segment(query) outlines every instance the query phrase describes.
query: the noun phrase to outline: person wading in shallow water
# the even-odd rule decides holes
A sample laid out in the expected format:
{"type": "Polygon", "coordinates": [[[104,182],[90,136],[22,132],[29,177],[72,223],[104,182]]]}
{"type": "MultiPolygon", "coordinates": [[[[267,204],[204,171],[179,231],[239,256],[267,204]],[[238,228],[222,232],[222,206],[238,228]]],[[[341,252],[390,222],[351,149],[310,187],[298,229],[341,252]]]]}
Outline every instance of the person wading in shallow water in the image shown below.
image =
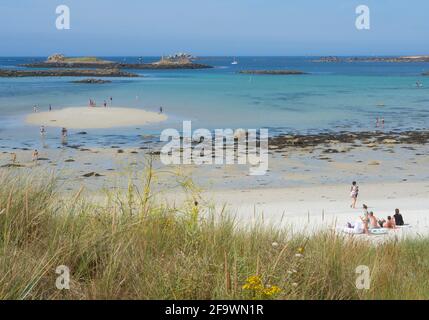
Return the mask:
{"type": "Polygon", "coordinates": [[[357,181],[353,181],[350,191],[350,195],[352,199],[352,203],[350,207],[352,208],[356,208],[357,197],[358,197],[359,192],[359,188],[356,182],[357,181]]]}
{"type": "Polygon", "coordinates": [[[43,138],[46,134],[46,130],[45,126],[42,125],[40,128],[40,134],[43,138]]]}

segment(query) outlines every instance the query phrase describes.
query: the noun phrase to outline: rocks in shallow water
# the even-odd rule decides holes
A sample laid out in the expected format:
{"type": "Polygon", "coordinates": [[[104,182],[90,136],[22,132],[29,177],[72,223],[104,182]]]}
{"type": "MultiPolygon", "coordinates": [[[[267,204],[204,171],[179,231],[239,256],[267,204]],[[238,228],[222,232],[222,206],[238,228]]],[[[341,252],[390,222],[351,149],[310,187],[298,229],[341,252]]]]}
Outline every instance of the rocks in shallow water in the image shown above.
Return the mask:
{"type": "Polygon", "coordinates": [[[18,168],[25,167],[25,166],[21,164],[11,163],[12,164],[7,164],[0,166],[2,168],[14,168],[14,167],[18,168]]]}
{"type": "Polygon", "coordinates": [[[101,84],[110,83],[113,81],[107,80],[97,79],[93,78],[90,78],[86,79],[78,80],[74,81],[70,81],[73,83],[80,84],[101,84]]]}
{"type": "Polygon", "coordinates": [[[123,151],[125,150],[119,149],[118,148],[117,153],[121,154],[125,152],[123,151]]]}
{"type": "Polygon", "coordinates": [[[75,134],[81,135],[85,135],[88,133],[84,131],[80,131],[82,132],[78,132],[75,134]]]}
{"type": "Polygon", "coordinates": [[[336,149],[326,149],[322,152],[325,153],[331,154],[334,153],[338,153],[340,152],[336,149]]]}
{"type": "Polygon", "coordinates": [[[386,132],[373,132],[368,131],[364,132],[349,132],[327,133],[300,135],[281,135],[269,138],[269,146],[277,146],[280,150],[289,147],[299,147],[303,148],[307,147],[311,147],[328,144],[332,141],[336,141],[337,143],[345,143],[350,144],[354,147],[358,147],[362,146],[356,143],[360,141],[369,148],[373,148],[377,147],[377,144],[425,144],[429,142],[429,131],[416,131],[394,132],[384,133],[386,132]]]}
{"type": "Polygon", "coordinates": [[[381,164],[380,162],[376,160],[373,160],[369,162],[368,165],[377,166],[381,164]]]}
{"type": "Polygon", "coordinates": [[[384,139],[382,142],[382,143],[387,144],[394,144],[398,143],[398,141],[394,139],[384,139]]]}
{"type": "Polygon", "coordinates": [[[97,77],[139,77],[139,75],[119,70],[120,69],[60,69],[38,70],[30,70],[0,69],[0,77],[78,77],[82,76],[97,77]]]}
{"type": "Polygon", "coordinates": [[[81,175],[84,177],[101,177],[102,175],[95,172],[90,172],[85,174],[81,175]]]}
{"type": "Polygon", "coordinates": [[[73,159],[66,159],[65,162],[75,162],[75,160],[73,159]]]}

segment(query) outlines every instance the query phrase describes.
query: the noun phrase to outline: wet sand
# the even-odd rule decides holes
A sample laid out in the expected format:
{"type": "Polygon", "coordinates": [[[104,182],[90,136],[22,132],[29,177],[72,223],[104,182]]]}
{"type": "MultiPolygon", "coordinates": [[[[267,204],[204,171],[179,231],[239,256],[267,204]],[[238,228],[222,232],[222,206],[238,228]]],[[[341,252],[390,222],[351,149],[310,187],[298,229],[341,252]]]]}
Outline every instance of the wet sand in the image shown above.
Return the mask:
{"type": "Polygon", "coordinates": [[[265,220],[280,226],[291,225],[295,231],[314,230],[344,226],[346,222],[355,222],[363,210],[350,208],[349,188],[352,181],[357,180],[361,190],[358,205],[367,204],[377,217],[384,218],[394,213],[395,207],[402,210],[405,220],[413,226],[403,230],[392,231],[389,236],[429,234],[428,220],[429,216],[429,145],[425,143],[408,143],[385,141],[350,142],[326,141],[317,145],[277,148],[274,144],[270,150],[268,174],[261,176],[250,176],[248,165],[208,165],[164,166],[160,161],[154,145],[142,144],[133,148],[116,146],[105,147],[75,146],[39,150],[41,160],[36,164],[31,162],[31,150],[3,150],[0,154],[0,166],[11,165],[11,151],[16,153],[19,167],[9,168],[17,172],[56,171],[64,194],[74,194],[83,185],[86,193],[98,199],[103,198],[103,191],[126,190],[129,182],[139,186],[142,182],[142,174],[147,167],[147,159],[151,156],[157,175],[154,191],[159,201],[178,202],[184,200],[185,196],[180,186],[180,180],[189,177],[201,188],[200,202],[206,204],[214,204],[219,211],[225,203],[230,212],[236,213],[241,222],[246,223],[263,214],[265,220]]]}

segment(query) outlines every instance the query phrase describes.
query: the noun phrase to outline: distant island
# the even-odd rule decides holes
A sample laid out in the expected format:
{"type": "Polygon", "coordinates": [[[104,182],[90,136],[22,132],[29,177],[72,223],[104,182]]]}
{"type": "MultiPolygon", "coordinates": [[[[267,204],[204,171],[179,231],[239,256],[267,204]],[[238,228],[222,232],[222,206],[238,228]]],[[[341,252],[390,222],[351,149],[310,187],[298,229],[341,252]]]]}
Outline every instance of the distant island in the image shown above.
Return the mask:
{"type": "Polygon", "coordinates": [[[115,69],[201,69],[214,68],[208,65],[195,63],[192,62],[193,57],[187,54],[181,53],[166,57],[162,57],[160,61],[152,63],[122,63],[105,60],[100,59],[96,57],[83,57],[69,58],[61,54],[55,54],[48,57],[46,61],[32,63],[21,65],[25,67],[38,68],[97,68],[104,69],[102,68],[115,69]]]}
{"type": "Polygon", "coordinates": [[[429,62],[429,55],[419,55],[417,56],[410,56],[388,57],[342,57],[332,56],[322,57],[319,59],[312,61],[315,62],[329,63],[350,62],[379,62],[402,63],[408,63],[425,62],[429,62]]]}
{"type": "Polygon", "coordinates": [[[308,74],[306,73],[301,71],[295,70],[242,70],[244,71],[240,71],[239,74],[262,75],[299,75],[308,74]]]}
{"type": "Polygon", "coordinates": [[[139,75],[119,70],[120,69],[62,69],[40,70],[15,70],[0,69],[0,77],[65,77],[77,77],[81,76],[90,77],[139,77],[139,75]]]}

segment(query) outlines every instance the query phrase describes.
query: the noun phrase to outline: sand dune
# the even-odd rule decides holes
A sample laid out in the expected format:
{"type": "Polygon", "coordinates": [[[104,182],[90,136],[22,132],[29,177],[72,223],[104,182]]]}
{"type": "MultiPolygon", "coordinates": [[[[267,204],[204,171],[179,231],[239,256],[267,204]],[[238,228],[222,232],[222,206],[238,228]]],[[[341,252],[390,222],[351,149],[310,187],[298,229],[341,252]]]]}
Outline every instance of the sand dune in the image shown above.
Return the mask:
{"type": "Polygon", "coordinates": [[[108,128],[117,127],[121,127],[141,125],[152,123],[161,122],[167,119],[166,115],[145,111],[140,109],[136,109],[116,107],[110,107],[106,108],[102,107],[72,107],[62,109],[57,111],[34,113],[26,117],[26,123],[37,125],[42,125],[54,127],[64,127],[74,129],[108,128]]]}

